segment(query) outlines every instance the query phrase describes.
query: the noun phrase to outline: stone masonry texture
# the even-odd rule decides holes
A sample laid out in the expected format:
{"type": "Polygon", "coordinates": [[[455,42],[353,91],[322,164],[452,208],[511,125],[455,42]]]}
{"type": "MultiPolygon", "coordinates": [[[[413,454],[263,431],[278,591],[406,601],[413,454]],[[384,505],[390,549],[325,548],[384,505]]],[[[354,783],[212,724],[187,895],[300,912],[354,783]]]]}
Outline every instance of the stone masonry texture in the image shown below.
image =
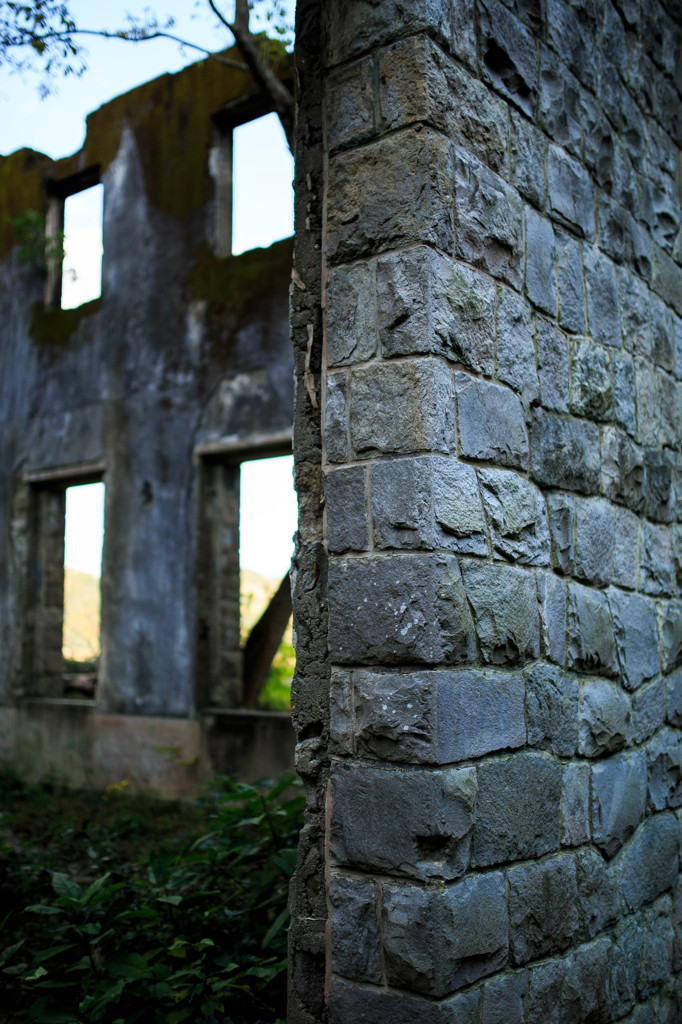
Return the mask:
{"type": "Polygon", "coordinates": [[[294,595],[298,665],[292,701],[308,807],[292,895],[290,1024],[678,1024],[682,1019],[682,417],[682,7],[674,0],[299,0],[296,272],[292,312],[297,371],[295,450],[299,488],[306,501],[298,538],[294,595]]]}

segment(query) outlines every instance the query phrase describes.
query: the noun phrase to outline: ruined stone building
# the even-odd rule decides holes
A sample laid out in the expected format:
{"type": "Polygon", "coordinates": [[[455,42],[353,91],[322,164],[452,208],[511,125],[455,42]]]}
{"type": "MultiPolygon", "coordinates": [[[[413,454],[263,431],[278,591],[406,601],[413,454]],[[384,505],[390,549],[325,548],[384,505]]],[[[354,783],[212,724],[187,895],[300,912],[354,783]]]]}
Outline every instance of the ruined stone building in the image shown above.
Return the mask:
{"type": "MultiPolygon", "coordinates": [[[[255,778],[289,764],[293,742],[289,716],[243,710],[239,624],[239,464],[244,459],[291,452],[293,362],[288,325],[288,293],[292,256],[291,240],[230,257],[232,129],[268,111],[247,75],[210,60],[160,78],[108,103],[89,117],[81,151],[58,162],[26,149],[0,159],[0,635],[0,729],[3,752],[28,779],[53,775],[72,784],[102,786],[128,777],[155,791],[191,792],[200,778],[217,769],[255,778]],[[101,595],[101,658],[95,700],[65,696],[62,639],[65,490],[68,486],[96,480],[105,483],[105,527],[101,595]],[[104,184],[102,297],[74,309],[61,308],[60,235],[65,199],[98,183],[104,184]],[[45,218],[49,242],[47,270],[24,260],[15,221],[29,213],[45,218]]],[[[291,62],[284,54],[279,71],[284,80],[291,78],[291,62]]]]}
{"type": "Polygon", "coordinates": [[[297,672],[292,704],[308,804],[292,898],[290,1024],[580,1024],[682,1021],[680,845],[682,686],[682,459],[682,243],[680,210],[682,125],[682,7],[674,0],[298,0],[296,73],[299,92],[295,264],[292,317],[297,373],[294,443],[301,511],[294,583],[297,672]]]}

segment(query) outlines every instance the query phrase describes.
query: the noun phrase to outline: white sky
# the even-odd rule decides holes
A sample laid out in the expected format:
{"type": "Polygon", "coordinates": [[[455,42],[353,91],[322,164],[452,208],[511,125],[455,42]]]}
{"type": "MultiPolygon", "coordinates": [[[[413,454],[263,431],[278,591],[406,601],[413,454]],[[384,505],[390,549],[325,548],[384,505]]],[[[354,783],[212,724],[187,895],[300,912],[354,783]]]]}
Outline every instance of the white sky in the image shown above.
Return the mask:
{"type": "MultiPolygon", "coordinates": [[[[28,73],[24,78],[0,66],[0,153],[7,154],[24,147],[33,148],[56,158],[69,155],[83,145],[86,115],[114,97],[167,71],[176,72],[202,55],[162,39],[138,44],[90,38],[83,41],[88,51],[88,69],[83,76],[55,80],[56,94],[42,101],[37,93],[38,77],[28,73]]],[[[238,253],[293,234],[292,160],[276,115],[270,115],[235,131],[234,177],[233,252],[238,253]]],[[[242,565],[272,577],[283,576],[291,555],[291,537],[296,527],[296,501],[291,478],[291,457],[245,464],[242,477],[242,565]],[[266,525],[260,519],[268,509],[272,520],[266,525]],[[268,475],[266,466],[280,464],[268,475]]],[[[99,262],[91,255],[101,248],[101,188],[82,193],[83,205],[95,198],[95,214],[78,211],[80,197],[71,197],[66,210],[66,269],[76,266],[76,279],[65,273],[64,306],[79,304],[99,295],[99,262]]],[[[94,484],[67,490],[66,566],[99,576],[101,561],[103,505],[103,484],[94,484]]],[[[172,33],[218,51],[233,43],[228,33],[219,27],[204,0],[163,0],[153,8],[161,21],[170,15],[177,20],[172,33]]],[[[127,11],[143,12],[144,0],[139,7],[116,0],[72,0],[70,6],[76,21],[84,27],[124,28],[127,11]]],[[[292,12],[294,0],[287,0],[292,12]]]]}

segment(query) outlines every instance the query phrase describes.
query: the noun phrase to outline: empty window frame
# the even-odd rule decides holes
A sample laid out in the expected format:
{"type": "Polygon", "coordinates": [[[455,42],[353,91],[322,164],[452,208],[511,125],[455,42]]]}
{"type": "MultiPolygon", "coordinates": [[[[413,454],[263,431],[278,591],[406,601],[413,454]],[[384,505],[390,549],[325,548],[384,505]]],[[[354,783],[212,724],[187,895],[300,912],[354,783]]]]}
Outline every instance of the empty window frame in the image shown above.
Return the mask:
{"type": "Polygon", "coordinates": [[[100,584],[104,518],[104,484],[90,480],[67,485],[59,481],[33,486],[30,558],[28,577],[26,615],[26,642],[24,656],[25,691],[31,696],[46,697],[76,696],[85,698],[94,696],[100,650],[100,584]]]}
{"type": "Polygon", "coordinates": [[[293,234],[293,160],[279,119],[275,113],[266,113],[253,117],[259,107],[241,103],[231,112],[223,112],[215,119],[218,129],[213,153],[212,168],[215,184],[215,251],[218,256],[237,255],[255,248],[268,246],[293,234]]]}
{"type": "Polygon", "coordinates": [[[51,183],[46,230],[48,269],[45,298],[48,308],[73,308],[101,297],[102,259],[103,186],[98,182],[99,172],[97,167],[62,181],[51,183]]]}
{"type": "Polygon", "coordinates": [[[202,468],[202,509],[200,535],[199,594],[199,644],[198,649],[199,703],[205,706],[287,709],[294,663],[291,629],[291,607],[289,569],[297,520],[297,505],[292,476],[293,458],[289,455],[240,461],[205,459],[202,468]]]}

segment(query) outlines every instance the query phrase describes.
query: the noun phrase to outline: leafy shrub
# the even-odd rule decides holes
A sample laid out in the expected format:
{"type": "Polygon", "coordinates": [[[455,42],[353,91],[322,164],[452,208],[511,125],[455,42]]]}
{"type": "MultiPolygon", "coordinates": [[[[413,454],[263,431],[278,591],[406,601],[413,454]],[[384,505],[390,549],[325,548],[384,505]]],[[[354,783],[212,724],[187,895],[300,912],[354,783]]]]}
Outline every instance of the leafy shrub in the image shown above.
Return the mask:
{"type": "MultiPolygon", "coordinates": [[[[303,800],[297,780],[287,776],[256,787],[224,780],[197,804],[211,828],[189,841],[159,844],[135,862],[117,864],[85,885],[63,870],[50,870],[30,844],[18,854],[15,841],[0,843],[0,893],[6,913],[0,933],[0,1007],[16,1020],[47,1024],[134,1024],[138,1021],[160,1024],[274,1024],[285,1015],[287,899],[289,879],[294,867],[303,800]]],[[[118,814],[119,829],[140,829],[143,824],[135,813],[118,814]]]]}

